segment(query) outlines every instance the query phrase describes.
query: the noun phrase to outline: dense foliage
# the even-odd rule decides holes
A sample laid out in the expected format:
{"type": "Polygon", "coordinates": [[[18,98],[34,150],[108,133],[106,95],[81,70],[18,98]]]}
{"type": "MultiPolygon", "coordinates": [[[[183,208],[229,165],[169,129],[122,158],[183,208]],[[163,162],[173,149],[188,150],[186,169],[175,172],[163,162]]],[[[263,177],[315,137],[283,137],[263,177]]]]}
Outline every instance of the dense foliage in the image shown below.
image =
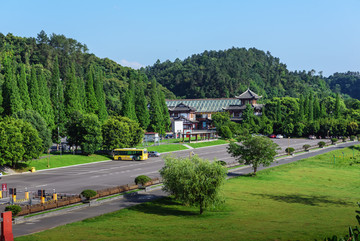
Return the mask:
{"type": "Polygon", "coordinates": [[[344,73],[336,73],[328,77],[327,80],[332,90],[338,93],[341,93],[346,94],[353,98],[360,99],[360,73],[358,72],[349,72],[351,71],[344,73]]]}
{"type": "Polygon", "coordinates": [[[274,57],[268,52],[261,51],[254,48],[247,49],[243,48],[233,48],[223,51],[206,51],[200,54],[196,54],[183,60],[177,59],[173,62],[168,60],[164,62],[157,61],[153,66],[149,66],[144,70],[149,78],[155,77],[161,84],[169,89],[179,97],[190,98],[208,98],[231,97],[238,95],[244,91],[249,87],[255,92],[267,98],[287,96],[296,97],[300,95],[312,92],[316,93],[320,96],[326,96],[331,93],[330,89],[321,74],[316,75],[314,70],[308,72],[304,71],[296,72],[292,72],[287,69],[286,65],[280,62],[279,58],[274,57]]]}
{"type": "Polygon", "coordinates": [[[205,208],[216,204],[219,200],[219,191],[221,186],[224,182],[227,171],[226,167],[223,166],[216,162],[211,162],[201,159],[197,156],[190,158],[179,159],[169,156],[165,158],[165,166],[159,171],[163,179],[164,186],[164,190],[175,196],[175,198],[187,205],[199,206],[200,210],[200,214],[202,214],[205,208]]]}

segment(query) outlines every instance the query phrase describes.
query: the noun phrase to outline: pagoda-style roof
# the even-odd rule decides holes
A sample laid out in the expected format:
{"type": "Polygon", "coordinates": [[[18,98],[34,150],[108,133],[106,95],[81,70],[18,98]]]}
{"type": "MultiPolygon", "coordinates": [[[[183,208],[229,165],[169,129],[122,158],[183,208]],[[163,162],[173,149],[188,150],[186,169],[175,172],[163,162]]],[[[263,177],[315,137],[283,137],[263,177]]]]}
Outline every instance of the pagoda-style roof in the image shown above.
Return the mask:
{"type": "Polygon", "coordinates": [[[181,102],[182,103],[180,103],[175,106],[168,106],[168,109],[171,111],[185,112],[188,111],[193,112],[191,111],[195,112],[196,110],[196,108],[188,106],[181,102]]]}
{"type": "MultiPolygon", "coordinates": [[[[166,103],[170,111],[172,111],[174,107],[175,107],[180,104],[182,104],[195,108],[197,114],[198,113],[205,113],[222,111],[224,107],[231,105],[241,104],[239,100],[235,98],[221,98],[213,99],[215,98],[211,99],[186,99],[170,100],[166,100],[166,103]]],[[[177,108],[176,111],[178,110],[177,108]]]]}
{"type": "Polygon", "coordinates": [[[247,90],[238,96],[234,96],[238,99],[256,99],[256,100],[261,98],[263,96],[260,96],[255,93],[248,88],[247,90]]]}

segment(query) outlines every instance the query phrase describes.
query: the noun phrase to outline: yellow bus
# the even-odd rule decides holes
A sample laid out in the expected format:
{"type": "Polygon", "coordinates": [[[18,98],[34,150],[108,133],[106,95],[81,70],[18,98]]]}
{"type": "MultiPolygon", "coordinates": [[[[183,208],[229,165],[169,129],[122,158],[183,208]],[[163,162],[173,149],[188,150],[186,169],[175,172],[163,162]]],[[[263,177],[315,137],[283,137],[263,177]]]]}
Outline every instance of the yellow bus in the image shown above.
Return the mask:
{"type": "Polygon", "coordinates": [[[125,148],[121,149],[114,149],[113,152],[113,159],[116,160],[134,160],[132,161],[139,160],[147,160],[148,158],[148,153],[147,149],[142,149],[128,148],[125,148]]]}

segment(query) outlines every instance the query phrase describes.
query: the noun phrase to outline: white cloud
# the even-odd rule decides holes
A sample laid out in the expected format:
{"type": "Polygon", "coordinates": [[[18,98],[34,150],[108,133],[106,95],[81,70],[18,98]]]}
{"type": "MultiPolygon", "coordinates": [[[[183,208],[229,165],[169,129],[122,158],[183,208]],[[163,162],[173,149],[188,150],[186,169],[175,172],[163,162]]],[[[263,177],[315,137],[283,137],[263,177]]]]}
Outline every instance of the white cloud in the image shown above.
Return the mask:
{"type": "Polygon", "coordinates": [[[130,62],[124,59],[123,58],[120,62],[120,65],[130,67],[134,69],[140,69],[141,67],[145,67],[145,66],[137,62],[130,62]]]}

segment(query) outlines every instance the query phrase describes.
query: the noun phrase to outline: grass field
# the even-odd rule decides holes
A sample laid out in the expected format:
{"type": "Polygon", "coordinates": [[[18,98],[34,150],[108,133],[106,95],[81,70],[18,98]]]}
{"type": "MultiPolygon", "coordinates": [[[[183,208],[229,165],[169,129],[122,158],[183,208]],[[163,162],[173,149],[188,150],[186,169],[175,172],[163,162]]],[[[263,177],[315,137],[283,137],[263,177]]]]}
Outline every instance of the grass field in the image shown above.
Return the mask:
{"type": "Polygon", "coordinates": [[[229,142],[230,141],[222,140],[216,140],[212,141],[207,141],[196,143],[190,143],[186,144],[194,148],[199,148],[204,147],[217,145],[228,144],[229,142]]]}
{"type": "MultiPolygon", "coordinates": [[[[227,203],[219,210],[207,211],[202,215],[198,215],[198,208],[183,206],[169,198],[139,205],[108,214],[67,225],[43,232],[19,238],[15,240],[162,240],[312,240],[316,239],[321,240],[328,236],[346,234],[348,225],[356,225],[355,212],[358,208],[355,202],[360,201],[360,187],[359,183],[360,169],[360,164],[348,165],[352,160],[352,150],[348,148],[311,158],[258,172],[257,177],[240,177],[227,180],[222,192],[227,203]],[[333,155],[341,156],[344,151],[344,161],[340,158],[334,163],[332,159],[333,155]]],[[[359,161],[359,146],[354,153],[359,161]]]]}
{"type": "Polygon", "coordinates": [[[79,164],[89,163],[107,160],[109,160],[109,157],[104,156],[95,154],[90,156],[78,155],[66,154],[62,154],[64,155],[50,155],[50,158],[43,158],[38,160],[34,160],[27,162],[27,166],[23,167],[22,170],[24,171],[28,171],[31,167],[35,167],[36,169],[37,170],[48,169],[48,163],[50,166],[50,168],[69,166],[79,164]]]}

